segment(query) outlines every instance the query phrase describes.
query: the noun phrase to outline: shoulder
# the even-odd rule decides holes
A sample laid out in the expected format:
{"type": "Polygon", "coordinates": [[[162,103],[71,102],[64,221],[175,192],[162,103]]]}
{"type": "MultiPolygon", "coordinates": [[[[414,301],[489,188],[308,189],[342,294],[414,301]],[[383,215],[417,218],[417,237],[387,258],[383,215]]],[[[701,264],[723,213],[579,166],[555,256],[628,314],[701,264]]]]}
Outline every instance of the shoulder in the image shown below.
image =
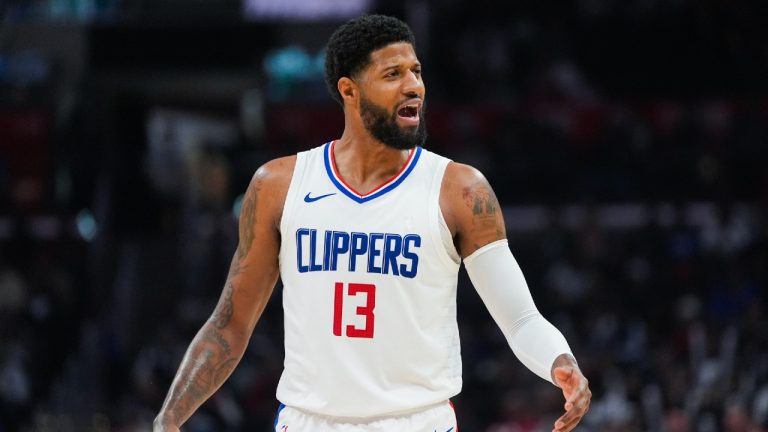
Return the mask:
{"type": "Polygon", "coordinates": [[[257,169],[252,178],[244,197],[244,203],[252,203],[254,210],[258,209],[259,213],[269,215],[269,219],[276,223],[280,219],[288,190],[293,174],[294,169],[296,162],[296,155],[292,155],[271,160],[265,163],[257,169]]]}
{"type": "Polygon", "coordinates": [[[295,155],[278,158],[268,161],[257,169],[253,177],[252,182],[268,182],[270,185],[277,186],[287,182],[286,187],[290,182],[296,162],[297,156],[295,155]]]}
{"type": "Polygon", "coordinates": [[[469,165],[464,164],[451,161],[447,165],[442,186],[459,189],[473,186],[479,182],[483,182],[487,184],[487,181],[482,173],[477,169],[469,165]]]}
{"type": "Polygon", "coordinates": [[[296,155],[292,155],[271,160],[258,168],[252,178],[249,187],[248,193],[256,193],[261,194],[266,193],[279,195],[281,191],[287,192],[288,187],[290,184],[296,162],[296,155]]]}
{"type": "Polygon", "coordinates": [[[469,165],[454,162],[450,162],[446,168],[442,183],[440,202],[444,213],[448,212],[454,215],[458,213],[463,213],[472,208],[481,200],[486,200],[489,194],[493,193],[491,187],[483,174],[477,169],[469,165]]]}
{"type": "Polygon", "coordinates": [[[446,168],[441,188],[440,199],[440,207],[447,225],[450,229],[461,255],[465,257],[480,247],[491,242],[505,237],[504,223],[499,203],[492,188],[483,174],[475,168],[468,165],[451,162],[446,168]]]}

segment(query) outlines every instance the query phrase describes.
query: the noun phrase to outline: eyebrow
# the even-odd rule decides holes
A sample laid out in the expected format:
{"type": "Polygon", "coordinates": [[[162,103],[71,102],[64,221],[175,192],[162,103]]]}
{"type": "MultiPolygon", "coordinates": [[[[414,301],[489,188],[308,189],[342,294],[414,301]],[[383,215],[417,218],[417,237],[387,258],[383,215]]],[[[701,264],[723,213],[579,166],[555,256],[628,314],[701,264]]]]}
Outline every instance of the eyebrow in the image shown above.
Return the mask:
{"type": "MultiPolygon", "coordinates": [[[[391,69],[398,69],[404,65],[402,63],[398,63],[396,64],[390,64],[381,68],[380,71],[382,72],[387,71],[391,69]]],[[[416,63],[410,67],[416,66],[421,67],[421,63],[417,62],[416,63]]]]}

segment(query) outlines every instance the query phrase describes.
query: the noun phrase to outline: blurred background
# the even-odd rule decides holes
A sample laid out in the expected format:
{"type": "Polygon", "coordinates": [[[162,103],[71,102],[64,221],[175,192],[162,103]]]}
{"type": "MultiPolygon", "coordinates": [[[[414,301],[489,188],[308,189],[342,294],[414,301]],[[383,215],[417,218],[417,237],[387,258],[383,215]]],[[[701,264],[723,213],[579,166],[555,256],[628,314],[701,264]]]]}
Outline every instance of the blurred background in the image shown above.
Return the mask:
{"type": "MultiPolygon", "coordinates": [[[[236,245],[238,203],[256,167],[270,159],[314,147],[342,134],[342,110],[329,98],[322,80],[323,46],[335,26],[363,12],[385,12],[406,20],[413,28],[428,87],[428,148],[483,170],[503,203],[510,243],[542,312],[564,332],[591,383],[595,397],[579,431],[768,431],[768,321],[765,301],[768,261],[768,2],[742,0],[599,0],[494,2],[489,0],[0,0],[0,431],[147,431],[188,344],[213,309],[236,245]]],[[[465,385],[455,402],[461,432],[547,432],[563,407],[560,392],[525,369],[515,358],[462,271],[458,297],[465,385]]],[[[279,287],[254,333],[246,355],[228,382],[188,423],[184,431],[268,431],[278,405],[274,393],[282,365],[282,315],[279,287]]]]}

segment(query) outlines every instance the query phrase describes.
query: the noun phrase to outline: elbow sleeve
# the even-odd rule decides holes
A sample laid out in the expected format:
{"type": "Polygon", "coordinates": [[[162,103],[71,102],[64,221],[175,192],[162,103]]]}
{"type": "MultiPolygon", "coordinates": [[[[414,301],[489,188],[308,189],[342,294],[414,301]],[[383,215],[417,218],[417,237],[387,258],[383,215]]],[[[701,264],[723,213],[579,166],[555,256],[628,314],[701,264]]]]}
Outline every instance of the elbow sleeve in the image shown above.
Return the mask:
{"type": "Polygon", "coordinates": [[[507,240],[500,240],[482,247],[463,260],[471,281],[495,321],[502,331],[517,358],[529,369],[545,380],[552,382],[551,367],[558,356],[565,353],[571,354],[571,350],[562,334],[540,314],[535,305],[522,272],[508,247],[507,240]]]}

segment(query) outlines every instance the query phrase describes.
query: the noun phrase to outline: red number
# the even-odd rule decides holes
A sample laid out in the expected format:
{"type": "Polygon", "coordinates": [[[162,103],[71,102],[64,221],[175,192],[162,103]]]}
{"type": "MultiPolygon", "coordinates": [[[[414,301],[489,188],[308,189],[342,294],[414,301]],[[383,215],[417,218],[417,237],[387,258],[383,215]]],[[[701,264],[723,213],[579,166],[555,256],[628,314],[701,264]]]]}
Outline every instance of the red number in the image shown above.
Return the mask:
{"type": "Polygon", "coordinates": [[[341,336],[342,320],[343,296],[343,283],[337,282],[335,285],[334,308],[333,327],[333,334],[336,336],[341,336]]]}
{"type": "Polygon", "coordinates": [[[363,284],[349,283],[349,295],[352,296],[362,292],[366,293],[366,305],[357,307],[356,311],[358,315],[365,316],[365,326],[363,329],[359,329],[351,325],[346,326],[346,334],[348,337],[369,338],[373,338],[374,332],[374,315],[373,311],[375,307],[375,285],[371,284],[363,284]]]}
{"type": "MultiPolygon", "coordinates": [[[[346,336],[353,338],[373,338],[374,334],[374,320],[375,296],[376,286],[372,284],[367,284],[349,283],[348,296],[356,296],[361,293],[366,293],[366,304],[356,308],[356,314],[365,317],[365,326],[361,329],[351,325],[346,325],[346,336]]],[[[336,336],[342,336],[342,315],[344,295],[343,284],[342,282],[335,283],[334,303],[333,326],[333,334],[336,336]]]]}

